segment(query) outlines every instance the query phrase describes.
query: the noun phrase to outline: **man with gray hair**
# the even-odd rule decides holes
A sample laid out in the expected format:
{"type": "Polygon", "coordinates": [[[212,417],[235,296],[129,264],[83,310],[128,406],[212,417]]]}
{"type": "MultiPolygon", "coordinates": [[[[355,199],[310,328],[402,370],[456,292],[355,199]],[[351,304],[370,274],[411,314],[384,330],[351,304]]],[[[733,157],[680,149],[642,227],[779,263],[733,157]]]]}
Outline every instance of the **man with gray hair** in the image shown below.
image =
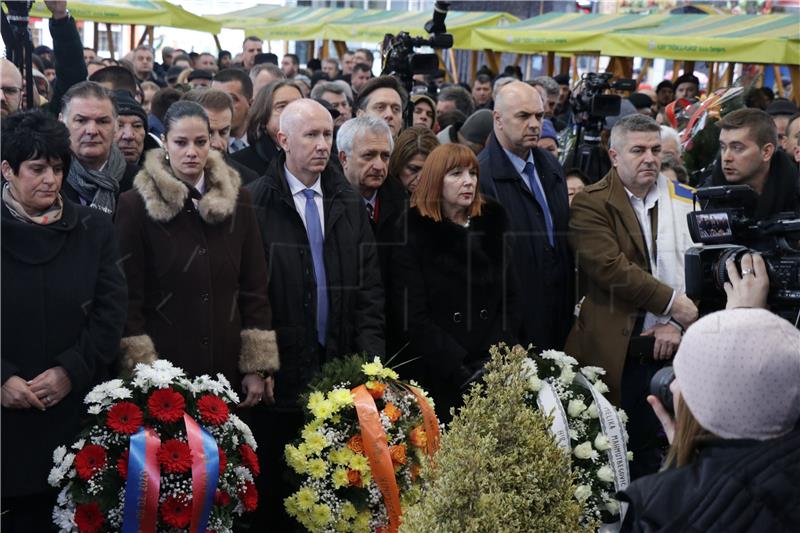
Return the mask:
{"type": "Polygon", "coordinates": [[[118,111],[115,103],[107,90],[95,82],[85,81],[72,86],[63,97],[61,113],[59,118],[68,128],[73,159],[61,190],[64,196],[74,202],[95,208],[113,216],[119,195],[132,187],[134,177],[138,171],[138,165],[126,162],[123,154],[114,142],[117,127],[118,111]]]}
{"type": "Polygon", "coordinates": [[[330,113],[315,100],[301,99],[288,104],[281,115],[277,139],[283,149],[264,176],[248,186],[256,212],[270,273],[269,296],[283,365],[275,377],[275,406],[263,412],[255,429],[261,458],[273,465],[264,474],[266,501],[262,512],[276,531],[293,531],[292,522],[283,509],[282,500],[292,491],[282,479],[288,470],[283,461],[283,449],[302,429],[303,416],[298,404],[299,397],[324,361],[354,353],[384,354],[384,298],[373,235],[361,198],[338,172],[328,164],[332,144],[333,122],[330,113]]]}
{"type": "Polygon", "coordinates": [[[450,86],[441,90],[438,95],[436,109],[437,115],[445,112],[455,110],[461,111],[465,116],[469,117],[474,112],[474,102],[470,93],[460,86],[450,86]]]}
{"type": "Polygon", "coordinates": [[[671,360],[681,340],[682,332],[697,319],[698,309],[685,293],[683,259],[686,249],[692,245],[685,214],[692,209],[691,189],[659,175],[661,155],[661,133],[659,125],[651,118],[641,114],[632,114],[617,121],[610,135],[609,154],[613,167],[606,176],[576,195],[572,201],[568,240],[574,252],[585,296],[579,305],[577,321],[568,338],[565,351],[583,364],[606,368],[611,401],[628,413],[629,448],[635,455],[630,469],[632,479],[655,471],[660,467],[659,423],[646,401],[650,379],[664,363],[671,360]]]}
{"type": "Polygon", "coordinates": [[[391,129],[381,118],[370,116],[363,116],[348,121],[338,130],[337,138],[338,156],[345,176],[352,186],[359,192],[368,215],[378,246],[378,252],[382,278],[386,283],[390,265],[390,255],[391,247],[394,242],[394,227],[404,208],[404,194],[402,186],[397,180],[387,180],[388,164],[394,145],[391,129]]]}
{"type": "Polygon", "coordinates": [[[249,75],[253,85],[253,95],[257,95],[260,89],[276,80],[287,79],[280,67],[271,63],[261,63],[253,66],[250,70],[249,75]]]}
{"type": "Polygon", "coordinates": [[[352,118],[352,106],[344,88],[339,83],[328,81],[329,82],[321,81],[315,85],[310,94],[310,99],[322,99],[329,103],[339,114],[334,123],[337,128],[352,118]]]}

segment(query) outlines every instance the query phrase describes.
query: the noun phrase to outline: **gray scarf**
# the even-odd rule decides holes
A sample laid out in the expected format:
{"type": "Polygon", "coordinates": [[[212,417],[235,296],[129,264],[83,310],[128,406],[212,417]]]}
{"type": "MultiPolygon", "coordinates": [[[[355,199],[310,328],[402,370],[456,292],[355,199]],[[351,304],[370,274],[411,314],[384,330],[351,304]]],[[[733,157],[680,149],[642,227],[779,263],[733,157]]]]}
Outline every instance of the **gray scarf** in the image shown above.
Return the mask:
{"type": "Polygon", "coordinates": [[[111,215],[115,209],[116,200],[122,178],[126,168],[126,161],[122,153],[115,144],[112,144],[110,154],[105,166],[102,170],[91,170],[83,166],[77,158],[73,156],[70,165],[69,173],[66,180],[78,193],[82,199],[89,201],[89,206],[111,215]]]}

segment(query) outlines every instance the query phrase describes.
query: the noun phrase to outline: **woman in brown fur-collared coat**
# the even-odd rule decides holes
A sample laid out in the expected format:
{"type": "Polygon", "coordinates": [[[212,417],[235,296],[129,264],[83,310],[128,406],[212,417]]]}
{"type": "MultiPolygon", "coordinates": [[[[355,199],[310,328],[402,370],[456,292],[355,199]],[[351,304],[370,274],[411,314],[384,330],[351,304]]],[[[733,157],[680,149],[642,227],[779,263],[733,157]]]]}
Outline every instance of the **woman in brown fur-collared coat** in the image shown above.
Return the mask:
{"type": "Polygon", "coordinates": [[[267,267],[259,231],[247,191],[240,188],[240,178],[209,145],[209,122],[204,110],[194,102],[179,102],[170,107],[165,118],[165,149],[149,150],[143,168],[135,178],[133,189],[120,196],[116,222],[123,267],[128,283],[129,301],[127,323],[122,341],[123,365],[130,368],[137,362],[150,362],[157,358],[168,359],[191,375],[223,373],[234,386],[241,382],[244,395],[242,406],[252,406],[263,400],[272,401],[272,373],[278,370],[279,362],[267,293],[267,267]]]}

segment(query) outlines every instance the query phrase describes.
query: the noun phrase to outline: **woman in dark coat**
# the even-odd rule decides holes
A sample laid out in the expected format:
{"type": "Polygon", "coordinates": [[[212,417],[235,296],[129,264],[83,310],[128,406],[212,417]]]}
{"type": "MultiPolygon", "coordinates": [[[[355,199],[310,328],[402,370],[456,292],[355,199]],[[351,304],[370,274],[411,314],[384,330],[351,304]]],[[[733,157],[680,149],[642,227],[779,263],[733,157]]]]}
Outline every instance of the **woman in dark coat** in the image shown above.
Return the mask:
{"type": "Polygon", "coordinates": [[[481,196],[478,187],[478,163],[472,151],[460,145],[451,144],[437,147],[428,157],[421,172],[419,183],[412,197],[405,227],[397,231],[407,231],[406,244],[394,251],[392,268],[392,320],[397,328],[403,330],[409,343],[407,358],[420,357],[419,363],[404,372],[418,378],[430,391],[436,403],[438,417],[448,421],[450,408],[461,404],[461,388],[487,359],[489,346],[498,342],[516,343],[519,320],[509,259],[503,236],[507,228],[507,219],[500,205],[481,196]]]}
{"type": "Polygon", "coordinates": [[[46,114],[32,110],[2,119],[2,173],[5,180],[2,196],[2,431],[2,530],[12,532],[44,532],[52,530],[52,510],[57,496],[47,483],[54,448],[70,444],[78,432],[85,394],[98,382],[107,378],[117,353],[125,318],[126,292],[123,277],[117,266],[119,254],[111,219],[99,211],[64,200],[59,191],[70,162],[69,134],[65,126],[46,114]]]}
{"type": "Polygon", "coordinates": [[[270,163],[281,152],[277,140],[277,135],[280,115],[285,107],[293,101],[303,98],[302,90],[294,80],[276,80],[261,88],[255,97],[247,118],[247,135],[249,146],[232,154],[231,159],[251,169],[259,176],[264,175],[269,167],[270,163]]]}
{"type": "Polygon", "coordinates": [[[210,146],[208,117],[202,107],[194,102],[176,102],[165,115],[165,148],[148,152],[144,167],[134,180],[134,188],[121,196],[116,223],[129,294],[128,318],[122,343],[124,364],[129,367],[161,357],[182,368],[190,375],[223,373],[232,384],[241,383],[245,397],[241,406],[252,406],[262,400],[271,401],[271,373],[278,369],[278,356],[267,297],[267,269],[259,231],[247,191],[240,188],[240,178],[210,146]]]}

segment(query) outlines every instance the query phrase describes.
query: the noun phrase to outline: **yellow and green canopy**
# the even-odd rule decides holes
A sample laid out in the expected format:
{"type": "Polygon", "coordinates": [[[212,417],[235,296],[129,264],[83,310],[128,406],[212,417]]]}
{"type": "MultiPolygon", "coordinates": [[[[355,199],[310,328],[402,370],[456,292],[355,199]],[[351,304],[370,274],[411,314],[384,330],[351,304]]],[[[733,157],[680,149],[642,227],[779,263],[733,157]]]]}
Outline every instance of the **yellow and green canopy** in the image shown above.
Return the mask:
{"type": "Polygon", "coordinates": [[[548,52],[575,53],[599,53],[612,56],[662,58],[681,60],[725,61],[786,64],[800,64],[800,23],[795,15],[680,15],[658,14],[652,15],[622,14],[618,15],[549,13],[500,28],[477,28],[472,35],[473,46],[498,51],[524,53],[548,52]]]}
{"type": "MultiPolygon", "coordinates": [[[[78,20],[84,20],[114,24],[130,24],[154,26],[166,26],[218,34],[222,26],[217,22],[191,13],[180,7],[163,0],[69,0],[68,7],[73,17],[78,20]]],[[[34,17],[49,18],[50,13],[42,2],[36,2],[31,11],[30,15],[34,17]]]]}
{"type": "MultiPolygon", "coordinates": [[[[375,10],[345,8],[282,7],[267,6],[258,6],[251,8],[211,17],[227,28],[238,28],[266,39],[277,40],[300,40],[323,39],[350,41],[379,42],[386,33],[408,32],[413,36],[428,36],[422,27],[432,16],[431,11],[419,12],[375,10]]],[[[496,26],[518,21],[516,17],[506,13],[492,12],[465,12],[451,11],[446,18],[447,31],[453,34],[456,48],[470,48],[473,29],[484,26],[496,26]]]]}

